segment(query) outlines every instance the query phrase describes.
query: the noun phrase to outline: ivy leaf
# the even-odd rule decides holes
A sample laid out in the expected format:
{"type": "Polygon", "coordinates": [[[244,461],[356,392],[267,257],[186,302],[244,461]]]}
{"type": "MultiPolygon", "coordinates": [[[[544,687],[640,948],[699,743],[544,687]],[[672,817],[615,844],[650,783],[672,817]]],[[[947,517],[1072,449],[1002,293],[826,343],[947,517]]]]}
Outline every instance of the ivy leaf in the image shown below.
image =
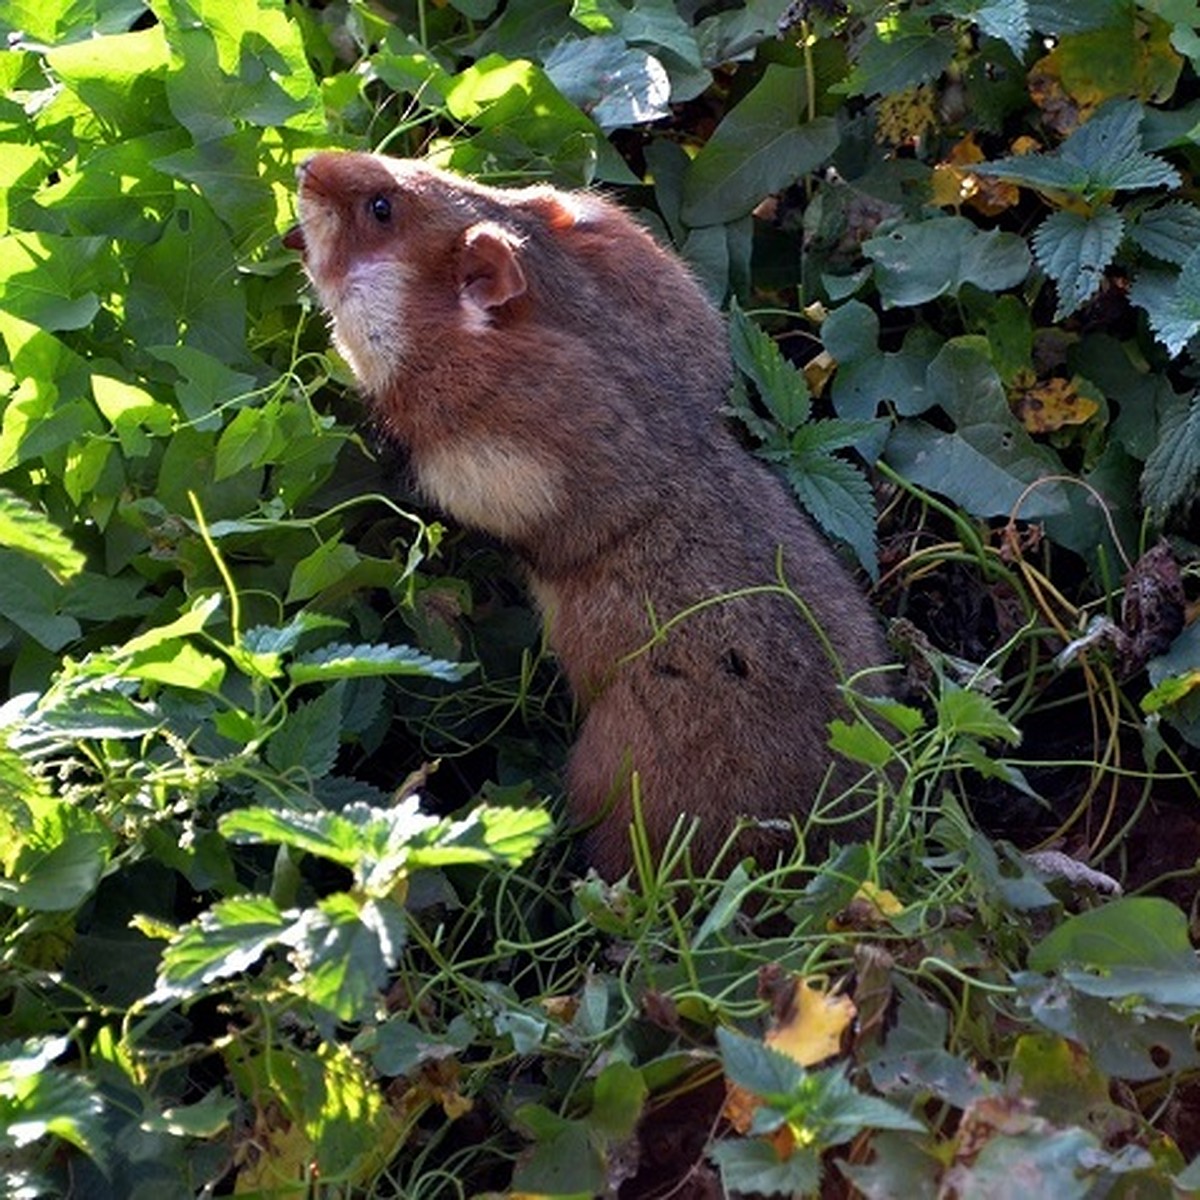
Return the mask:
{"type": "Polygon", "coordinates": [[[1124,220],[1112,206],[1105,203],[1087,215],[1065,209],[1055,212],[1040,224],[1032,238],[1035,258],[1057,286],[1058,303],[1054,319],[1060,320],[1072,313],[1099,289],[1105,270],[1111,264],[1124,233],[1124,220]]]}
{"type": "Polygon", "coordinates": [[[1157,444],[1146,460],[1141,482],[1144,500],[1148,508],[1164,513],[1193,498],[1200,487],[1200,395],[1186,408],[1177,408],[1164,419],[1157,444]]]}
{"type": "Polygon", "coordinates": [[[564,40],[546,56],[543,65],[547,75],[561,93],[591,117],[605,131],[656,120],[668,114],[671,88],[667,72],[660,61],[643,50],[628,47],[622,37],[609,36],[564,40]]]}
{"type": "Polygon", "coordinates": [[[1069,136],[1055,152],[1005,158],[994,163],[971,166],[975,174],[999,177],[1023,185],[1041,189],[1063,190],[1090,199],[1111,191],[1142,189],[1161,186],[1180,187],[1180,175],[1167,161],[1142,151],[1140,129],[1143,107],[1134,100],[1108,104],[1090,120],[1069,136]]]}
{"type": "Polygon", "coordinates": [[[1200,242],[1200,207],[1185,201],[1173,201],[1147,210],[1130,229],[1131,239],[1141,248],[1156,258],[1181,266],[1187,262],[1200,242]]]}
{"type": "Polygon", "coordinates": [[[987,291],[1001,291],[1020,283],[1028,273],[1031,259],[1024,238],[997,230],[982,231],[963,217],[947,216],[897,226],[863,243],[862,252],[874,262],[874,279],[885,307],[912,307],[947,294],[956,295],[965,284],[973,284],[987,291]]]}
{"type": "Polygon", "coordinates": [[[1172,355],[1179,354],[1200,329],[1200,249],[1191,254],[1178,274],[1162,271],[1144,271],[1135,278],[1129,290],[1129,301],[1146,311],[1149,324],[1156,337],[1172,355]]]}

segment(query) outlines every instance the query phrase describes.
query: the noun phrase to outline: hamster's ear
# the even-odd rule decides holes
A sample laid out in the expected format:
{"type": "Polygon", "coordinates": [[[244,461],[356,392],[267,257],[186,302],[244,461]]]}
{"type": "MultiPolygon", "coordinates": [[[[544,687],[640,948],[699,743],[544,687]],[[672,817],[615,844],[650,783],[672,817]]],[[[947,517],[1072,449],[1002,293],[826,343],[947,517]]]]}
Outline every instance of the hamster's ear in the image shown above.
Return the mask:
{"type": "Polygon", "coordinates": [[[457,272],[457,282],[462,303],[477,317],[487,318],[492,310],[521,295],[526,291],[526,279],[519,261],[520,240],[499,225],[489,222],[482,222],[471,227],[464,232],[457,272]]]}

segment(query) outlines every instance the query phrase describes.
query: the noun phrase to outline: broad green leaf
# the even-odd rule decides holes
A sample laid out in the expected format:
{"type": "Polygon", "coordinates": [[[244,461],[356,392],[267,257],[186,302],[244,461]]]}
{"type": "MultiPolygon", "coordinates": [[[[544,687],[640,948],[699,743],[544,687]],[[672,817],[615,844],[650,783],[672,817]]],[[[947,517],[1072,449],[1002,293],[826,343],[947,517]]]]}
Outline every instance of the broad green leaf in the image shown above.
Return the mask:
{"type": "Polygon", "coordinates": [[[94,1085],[77,1071],[61,1069],[52,1064],[68,1050],[68,1040],[62,1037],[40,1037],[21,1042],[11,1041],[0,1045],[0,1146],[6,1141],[19,1149],[47,1136],[59,1137],[84,1151],[100,1162],[104,1162],[107,1140],[102,1119],[105,1105],[94,1085]]]}
{"type": "Polygon", "coordinates": [[[1056,211],[1039,225],[1032,238],[1035,259],[1056,284],[1058,297],[1055,320],[1062,320],[1096,293],[1124,235],[1124,221],[1115,209],[1105,203],[1087,215],[1067,210],[1056,211]]]}
{"type": "Polygon", "coordinates": [[[629,48],[621,37],[592,37],[561,42],[545,57],[544,70],[559,92],[586,113],[605,131],[657,120],[669,112],[670,84],[666,71],[659,60],[639,49],[629,48]]]}
{"type": "Polygon", "coordinates": [[[66,912],[76,908],[94,892],[108,863],[113,839],[97,818],[86,810],[67,804],[58,804],[41,815],[24,839],[13,861],[11,879],[0,882],[0,901],[11,906],[39,912],[66,912]]]}
{"type": "Polygon", "coordinates": [[[994,293],[1017,285],[1028,275],[1031,259],[1024,238],[994,229],[983,231],[963,217],[947,216],[898,226],[863,243],[862,252],[874,262],[874,279],[885,307],[914,306],[947,294],[955,296],[964,285],[971,284],[994,293]]]}
{"type": "Polygon", "coordinates": [[[94,319],[101,306],[96,289],[101,286],[100,270],[108,250],[103,238],[66,237],[47,233],[19,232],[0,238],[0,291],[4,311],[49,331],[83,329],[94,319]]]}
{"type": "Polygon", "coordinates": [[[213,694],[218,693],[226,671],[224,659],[202,652],[186,641],[172,642],[162,642],[128,657],[121,666],[121,674],[151,682],[213,694]]]}
{"type": "Polygon", "coordinates": [[[444,1033],[439,1035],[418,1026],[400,1016],[392,1016],[378,1027],[371,1046],[371,1062],[381,1074],[391,1076],[411,1075],[422,1063],[455,1057],[472,1044],[478,1035],[469,1019],[460,1014],[452,1020],[444,1033]]]}
{"type": "Polygon", "coordinates": [[[291,603],[305,601],[338,584],[362,561],[360,554],[350,545],[335,537],[322,543],[311,553],[296,563],[288,587],[286,602],[291,603]]]}
{"type": "Polygon", "coordinates": [[[161,25],[156,23],[148,28],[79,40],[67,45],[50,47],[45,57],[51,72],[84,102],[90,110],[128,138],[162,127],[165,106],[163,84],[170,60],[169,49],[161,25]]]}
{"type": "Polygon", "coordinates": [[[48,650],[58,652],[81,635],[81,629],[77,619],[60,613],[65,598],[64,585],[60,584],[41,563],[18,551],[0,548],[0,615],[10,621],[48,650]]]}
{"type": "Polygon", "coordinates": [[[155,705],[136,701],[119,689],[117,680],[109,675],[97,685],[85,678],[73,680],[75,686],[64,686],[49,693],[31,721],[30,737],[52,734],[58,739],[116,739],[142,737],[159,729],[166,722],[163,713],[155,705]]]}
{"type": "Polygon", "coordinates": [[[890,744],[876,729],[864,721],[859,721],[849,724],[836,718],[830,725],[829,746],[837,752],[853,761],[876,767],[886,766],[892,759],[893,753],[890,744]]]}
{"type": "Polygon", "coordinates": [[[1094,1175],[1100,1174],[1097,1161],[1102,1151],[1097,1138],[1083,1129],[1055,1130],[1052,1126],[1035,1126],[1029,1132],[1014,1135],[1000,1134],[986,1139],[978,1154],[956,1174],[956,1189],[961,1195],[983,1197],[1054,1196],[1056,1200],[1080,1200],[1093,1193],[1094,1175]]]}
{"type": "Polygon", "coordinates": [[[951,27],[934,30],[921,12],[898,10],[888,20],[876,22],[860,50],[853,73],[836,90],[849,95],[892,95],[937,78],[951,61],[955,47],[951,27]]]}
{"type": "Polygon", "coordinates": [[[831,118],[806,119],[805,70],[770,63],[759,82],[724,118],[692,163],[684,178],[682,220],[691,227],[721,224],[746,216],[767,196],[784,189],[831,157],[838,144],[837,126],[831,118]]]}
{"type": "Polygon", "coordinates": [[[215,1091],[204,1099],[190,1104],[166,1108],[161,1114],[152,1114],[145,1119],[143,1127],[150,1131],[167,1133],[176,1137],[199,1138],[205,1139],[212,1138],[228,1129],[236,1111],[236,1101],[215,1091]]]}
{"type": "Polygon", "coordinates": [[[1032,440],[1011,414],[1000,378],[986,356],[967,343],[952,342],[943,347],[927,370],[927,396],[950,416],[957,428],[951,434],[917,419],[898,425],[887,444],[885,459],[905,478],[951,499],[979,517],[1008,515],[1018,509],[1022,518],[1037,519],[1068,509],[1059,483],[1027,486],[1062,469],[1058,458],[1032,440]]]}
{"type": "Polygon", "coordinates": [[[436,659],[409,647],[381,645],[361,645],[333,644],[297,656],[287,669],[290,677],[296,684],[380,675],[414,675],[457,683],[476,667],[471,663],[454,663],[436,659]]]}
{"type": "Polygon", "coordinates": [[[0,545],[19,551],[36,559],[59,579],[76,577],[84,566],[85,558],[60,527],[26,500],[6,489],[0,489],[0,545]]]}
{"type": "Polygon", "coordinates": [[[1130,897],[1112,901],[1101,908],[1071,916],[1029,950],[1028,968],[1042,972],[1059,971],[1073,986],[1090,995],[1114,998],[1127,997],[1164,1005],[1180,1005],[1200,1011],[1200,969],[1189,939],[1187,916],[1171,902],[1155,897],[1130,897]]]}
{"type": "Polygon", "coordinates": [[[164,950],[155,995],[160,1000],[173,997],[184,998],[194,995],[212,983],[238,974],[254,966],[270,947],[280,941],[294,921],[294,914],[282,913],[268,897],[250,895],[220,901],[177,934],[164,950]]]}
{"type": "Polygon", "coordinates": [[[161,646],[201,632],[221,606],[223,600],[219,594],[213,593],[195,599],[188,609],[172,622],[152,628],[132,638],[113,653],[119,657],[131,657],[161,646]]]}

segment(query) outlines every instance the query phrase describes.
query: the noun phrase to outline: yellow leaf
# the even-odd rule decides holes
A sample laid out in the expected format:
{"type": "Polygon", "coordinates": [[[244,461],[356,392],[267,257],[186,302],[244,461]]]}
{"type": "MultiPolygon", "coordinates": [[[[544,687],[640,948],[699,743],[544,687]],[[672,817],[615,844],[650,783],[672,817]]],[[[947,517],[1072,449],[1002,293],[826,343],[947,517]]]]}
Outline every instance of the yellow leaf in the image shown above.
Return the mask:
{"type": "Polygon", "coordinates": [[[766,1035],[765,1044],[787,1055],[802,1066],[808,1067],[828,1059],[839,1052],[842,1036],[857,1014],[853,1001],[846,995],[831,995],[801,979],[795,991],[792,1008],[766,1035]]]}
{"type": "Polygon", "coordinates": [[[1099,410],[1099,402],[1081,393],[1081,382],[1077,377],[1071,380],[1056,378],[1040,381],[1027,388],[1017,388],[1010,396],[1010,404],[1014,413],[1028,431],[1035,434],[1052,432],[1068,425],[1082,425],[1099,410]]]}

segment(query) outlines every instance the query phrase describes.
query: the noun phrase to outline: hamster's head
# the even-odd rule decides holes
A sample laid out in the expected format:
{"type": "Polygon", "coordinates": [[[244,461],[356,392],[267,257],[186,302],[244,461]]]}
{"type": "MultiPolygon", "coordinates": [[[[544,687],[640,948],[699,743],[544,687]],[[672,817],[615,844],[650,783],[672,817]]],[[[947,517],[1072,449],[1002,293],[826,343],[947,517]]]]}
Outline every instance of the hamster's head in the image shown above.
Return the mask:
{"type": "Polygon", "coordinates": [[[373,396],[384,392],[408,357],[416,335],[438,342],[455,332],[482,333],[494,327],[502,310],[511,313],[530,289],[522,249],[537,225],[559,231],[579,220],[590,201],[540,187],[508,192],[483,187],[420,162],[364,153],[328,152],[309,157],[299,168],[298,225],[284,237],[284,245],[299,251],[321,302],[332,318],[335,340],[365,391],[373,396]]]}

